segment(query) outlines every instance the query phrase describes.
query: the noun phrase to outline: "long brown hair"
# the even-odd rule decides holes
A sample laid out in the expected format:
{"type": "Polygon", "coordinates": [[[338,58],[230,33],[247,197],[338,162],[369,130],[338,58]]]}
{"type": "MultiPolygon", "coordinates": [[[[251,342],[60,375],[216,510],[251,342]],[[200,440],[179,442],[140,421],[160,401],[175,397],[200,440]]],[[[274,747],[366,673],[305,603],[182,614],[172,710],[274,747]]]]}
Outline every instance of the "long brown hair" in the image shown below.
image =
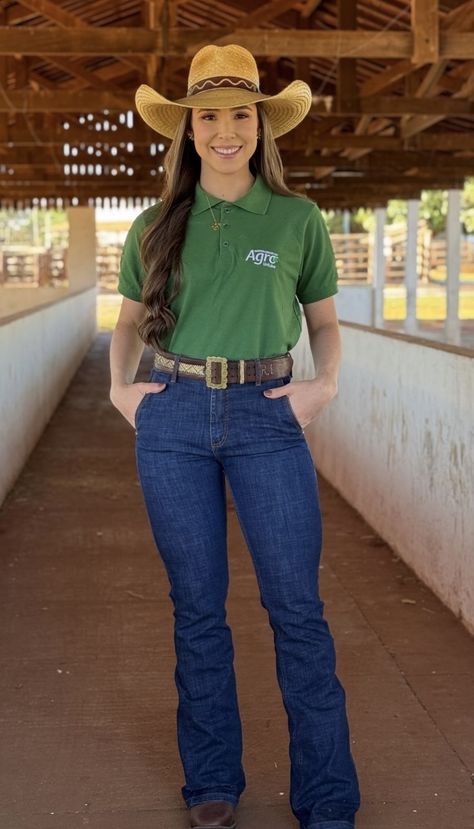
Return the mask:
{"type": "MultiPolygon", "coordinates": [[[[138,332],[143,341],[152,347],[163,348],[163,339],[176,323],[176,318],[170,306],[181,288],[181,251],[184,243],[187,221],[194,198],[195,186],[200,176],[200,158],[187,134],[190,127],[192,111],[189,107],[185,112],[164,160],[165,181],[161,196],[159,213],[156,219],[145,228],[141,237],[140,254],[146,276],[142,291],[142,301],[146,308],[145,319],[138,325],[138,332]]],[[[284,182],[284,172],[282,160],[262,105],[257,103],[257,112],[261,135],[255,152],[249,161],[249,169],[253,175],[260,174],[272,191],[285,196],[301,195],[290,190],[284,182]]]]}

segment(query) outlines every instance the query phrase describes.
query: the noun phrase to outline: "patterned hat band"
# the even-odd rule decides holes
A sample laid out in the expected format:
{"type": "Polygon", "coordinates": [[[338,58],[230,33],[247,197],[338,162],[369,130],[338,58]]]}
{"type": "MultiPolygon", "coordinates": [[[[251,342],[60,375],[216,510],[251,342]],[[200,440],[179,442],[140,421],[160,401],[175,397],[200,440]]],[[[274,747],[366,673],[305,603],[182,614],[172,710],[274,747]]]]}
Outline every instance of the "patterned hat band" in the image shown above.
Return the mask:
{"type": "Polygon", "coordinates": [[[215,77],[207,78],[189,87],[187,93],[188,96],[193,95],[206,90],[221,88],[240,88],[252,92],[259,93],[259,86],[246,79],[240,77],[222,76],[217,76],[215,77]]]}
{"type": "Polygon", "coordinates": [[[138,113],[153,130],[172,139],[176,137],[184,114],[183,110],[196,108],[225,109],[260,103],[266,115],[273,138],[280,136],[297,126],[310,111],[312,100],[312,90],[305,81],[294,80],[274,95],[260,93],[259,71],[254,56],[246,48],[234,43],[222,46],[211,44],[201,47],[192,59],[187,81],[187,96],[171,100],[146,84],[141,84],[134,95],[138,113]]]}

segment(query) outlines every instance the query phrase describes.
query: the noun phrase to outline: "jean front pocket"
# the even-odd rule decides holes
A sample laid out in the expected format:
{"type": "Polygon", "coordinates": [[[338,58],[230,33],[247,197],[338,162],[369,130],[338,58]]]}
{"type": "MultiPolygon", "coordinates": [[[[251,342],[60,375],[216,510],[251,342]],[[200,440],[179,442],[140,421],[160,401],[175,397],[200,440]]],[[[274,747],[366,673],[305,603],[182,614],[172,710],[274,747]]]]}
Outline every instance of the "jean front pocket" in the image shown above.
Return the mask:
{"type": "MultiPolygon", "coordinates": [[[[290,402],[288,394],[281,394],[271,400],[271,405],[275,406],[275,413],[280,424],[286,430],[291,429],[292,432],[296,427],[298,434],[303,434],[303,428],[297,419],[290,402]]],[[[275,379],[267,384],[268,389],[272,388],[277,389],[290,384],[292,377],[288,375],[282,378],[275,379]]]]}
{"type": "Polygon", "coordinates": [[[137,430],[139,418],[143,410],[145,404],[150,397],[152,393],[145,393],[139,402],[137,407],[135,411],[134,420],[135,426],[135,430],[137,430]]]}
{"type": "Polygon", "coordinates": [[[293,409],[288,395],[284,395],[283,398],[284,404],[288,413],[292,420],[294,424],[298,429],[301,433],[303,430],[303,428],[299,422],[295,414],[293,409]]]}

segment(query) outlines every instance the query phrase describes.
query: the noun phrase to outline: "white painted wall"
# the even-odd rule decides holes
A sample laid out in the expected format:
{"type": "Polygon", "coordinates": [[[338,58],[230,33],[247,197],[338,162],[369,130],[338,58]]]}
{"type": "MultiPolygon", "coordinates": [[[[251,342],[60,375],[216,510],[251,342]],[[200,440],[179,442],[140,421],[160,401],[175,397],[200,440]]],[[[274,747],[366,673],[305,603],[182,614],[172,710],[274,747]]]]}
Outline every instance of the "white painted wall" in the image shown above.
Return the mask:
{"type": "Polygon", "coordinates": [[[371,284],[349,284],[345,285],[339,285],[338,292],[334,297],[337,314],[339,319],[368,325],[372,324],[373,289],[371,284]]]}
{"type": "Polygon", "coordinates": [[[0,415],[1,431],[0,454],[0,504],[11,488],[54,411],[96,334],[96,298],[97,290],[95,286],[76,294],[72,294],[49,305],[24,312],[9,318],[0,319],[0,415]]]}
{"type": "MultiPolygon", "coordinates": [[[[474,353],[402,334],[393,334],[352,324],[341,323],[343,354],[338,395],[305,431],[318,470],[463,622],[474,634],[474,353]]],[[[315,375],[305,327],[301,339],[292,353],[295,360],[294,379],[302,379],[315,375]]]]}
{"type": "Polygon", "coordinates": [[[37,307],[50,303],[62,298],[67,297],[70,293],[70,287],[58,287],[46,286],[36,287],[13,285],[0,285],[0,318],[21,312],[30,311],[37,307]]]}
{"type": "Polygon", "coordinates": [[[96,284],[97,278],[96,249],[96,235],[95,208],[91,206],[79,206],[77,207],[68,207],[67,212],[69,229],[68,244],[66,255],[66,271],[71,288],[76,290],[96,284]]]}

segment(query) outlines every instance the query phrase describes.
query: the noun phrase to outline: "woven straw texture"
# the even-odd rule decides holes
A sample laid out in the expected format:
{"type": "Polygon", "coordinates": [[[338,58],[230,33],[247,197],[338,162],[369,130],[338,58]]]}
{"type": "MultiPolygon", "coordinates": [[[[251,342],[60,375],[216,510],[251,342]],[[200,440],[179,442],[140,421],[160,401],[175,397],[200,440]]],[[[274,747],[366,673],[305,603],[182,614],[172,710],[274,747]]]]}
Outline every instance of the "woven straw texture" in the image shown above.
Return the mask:
{"type": "Polygon", "coordinates": [[[141,84],[134,95],[137,111],[146,123],[159,134],[173,138],[183,113],[183,108],[224,108],[253,103],[262,102],[275,138],[289,131],[302,121],[311,107],[312,94],[309,85],[302,81],[295,80],[279,93],[272,96],[260,92],[258,70],[252,53],[240,46],[233,44],[223,47],[208,45],[198,51],[192,60],[188,78],[188,95],[175,101],[170,101],[146,84],[141,84]]]}
{"type": "Polygon", "coordinates": [[[235,44],[231,44],[222,47],[211,45],[201,48],[194,56],[191,63],[188,78],[188,92],[192,87],[205,79],[220,76],[240,77],[249,80],[259,88],[259,75],[257,65],[253,56],[247,49],[235,44]]]}

